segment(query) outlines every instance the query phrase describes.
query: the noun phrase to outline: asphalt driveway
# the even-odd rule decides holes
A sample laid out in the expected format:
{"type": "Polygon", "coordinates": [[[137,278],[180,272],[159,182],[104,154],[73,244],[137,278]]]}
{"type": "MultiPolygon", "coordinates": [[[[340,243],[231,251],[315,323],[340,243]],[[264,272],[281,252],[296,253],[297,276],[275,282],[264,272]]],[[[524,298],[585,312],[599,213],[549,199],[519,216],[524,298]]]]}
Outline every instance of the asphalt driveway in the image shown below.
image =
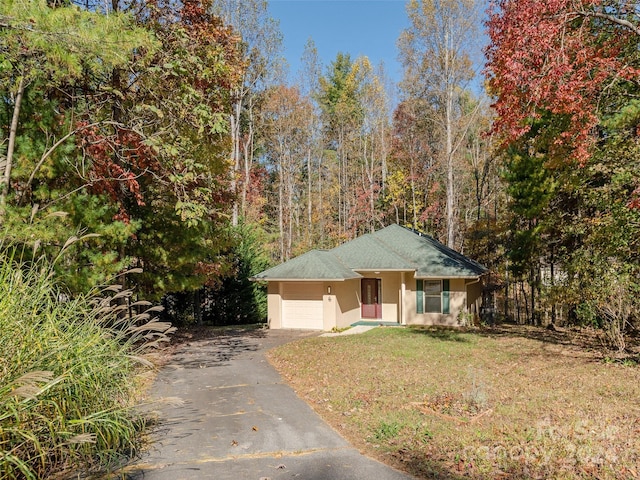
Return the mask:
{"type": "Polygon", "coordinates": [[[270,479],[327,480],[373,479],[380,480],[406,480],[410,477],[362,455],[328,425],[287,385],[265,358],[266,350],[281,344],[315,334],[301,331],[236,329],[220,331],[215,335],[180,345],[167,366],[162,369],[152,389],[154,399],[176,397],[177,402],[160,404],[159,411],[161,422],[153,436],[153,444],[137,463],[127,468],[127,478],[134,480],[176,480],[185,479],[250,480],[270,479]]]}

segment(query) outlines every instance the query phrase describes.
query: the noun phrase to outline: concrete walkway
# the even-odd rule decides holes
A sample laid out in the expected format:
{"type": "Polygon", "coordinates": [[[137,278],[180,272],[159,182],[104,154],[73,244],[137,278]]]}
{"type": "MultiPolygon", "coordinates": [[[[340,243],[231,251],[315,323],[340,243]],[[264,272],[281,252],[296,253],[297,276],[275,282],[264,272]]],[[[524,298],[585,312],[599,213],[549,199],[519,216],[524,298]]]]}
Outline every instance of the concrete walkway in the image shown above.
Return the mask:
{"type": "Polygon", "coordinates": [[[362,455],[321,419],[282,379],[265,358],[265,352],[272,347],[317,333],[276,330],[238,330],[219,330],[217,335],[181,345],[169,364],[161,371],[152,389],[154,398],[178,397],[183,403],[179,405],[162,404],[160,412],[161,424],[153,435],[153,444],[148,452],[135,464],[126,469],[128,479],[168,480],[195,479],[238,480],[290,479],[307,480],[349,480],[353,479],[406,480],[410,477],[362,455]]]}
{"type": "Polygon", "coordinates": [[[354,326],[348,329],[341,332],[329,332],[321,334],[320,336],[326,337],[346,335],[350,335],[363,333],[377,327],[371,326],[367,326],[362,325],[358,326],[354,326]]]}

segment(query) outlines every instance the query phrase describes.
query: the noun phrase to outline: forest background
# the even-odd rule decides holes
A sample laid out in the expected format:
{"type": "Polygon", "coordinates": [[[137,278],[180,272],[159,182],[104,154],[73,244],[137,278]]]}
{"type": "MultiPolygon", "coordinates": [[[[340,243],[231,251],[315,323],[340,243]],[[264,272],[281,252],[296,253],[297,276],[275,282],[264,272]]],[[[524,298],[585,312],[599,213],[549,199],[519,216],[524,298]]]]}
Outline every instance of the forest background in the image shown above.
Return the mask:
{"type": "Polygon", "coordinates": [[[471,0],[409,1],[406,6],[409,26],[397,41],[404,79],[392,87],[383,67],[341,52],[327,65],[321,64],[312,40],[307,43],[295,83],[283,68],[281,33],[264,0],[163,1],[7,0],[0,5],[0,216],[2,247],[29,259],[43,255],[56,259],[56,274],[72,297],[134,268],[143,272],[120,276],[134,296],[162,302],[170,319],[218,324],[256,322],[266,317],[263,289],[247,279],[264,268],[314,248],[328,248],[394,222],[425,233],[490,267],[486,300],[503,318],[529,324],[581,324],[602,328],[611,344],[623,350],[626,336],[638,323],[640,211],[640,106],[638,81],[640,29],[635,1],[494,1],[485,13],[484,3],[471,0]],[[478,94],[472,56],[482,34],[489,35],[484,76],[486,94],[478,94]]]}

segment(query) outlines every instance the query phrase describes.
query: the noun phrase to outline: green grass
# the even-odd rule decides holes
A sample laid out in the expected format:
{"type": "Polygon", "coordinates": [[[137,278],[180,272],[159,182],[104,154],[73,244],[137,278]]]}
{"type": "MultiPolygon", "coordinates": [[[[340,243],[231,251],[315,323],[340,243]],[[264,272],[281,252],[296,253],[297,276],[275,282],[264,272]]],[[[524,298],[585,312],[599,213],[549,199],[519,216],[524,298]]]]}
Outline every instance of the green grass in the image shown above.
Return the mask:
{"type": "Polygon", "coordinates": [[[371,455],[422,478],[466,478],[483,479],[506,478],[598,478],[605,479],[636,478],[640,473],[640,421],[640,367],[632,363],[607,362],[591,348],[593,339],[577,331],[549,333],[536,329],[513,326],[486,332],[428,328],[422,329],[379,328],[361,335],[308,339],[280,347],[270,353],[270,359],[299,394],[356,446],[371,455]]]}
{"type": "Polygon", "coordinates": [[[135,411],[133,401],[138,390],[144,354],[155,342],[164,340],[170,331],[170,325],[150,320],[150,312],[129,316],[125,304],[132,294],[115,287],[71,299],[56,283],[49,264],[39,261],[29,264],[13,262],[12,258],[0,257],[0,342],[2,353],[0,360],[0,479],[32,479],[62,476],[67,472],[104,471],[135,451],[145,419],[135,411]]]}

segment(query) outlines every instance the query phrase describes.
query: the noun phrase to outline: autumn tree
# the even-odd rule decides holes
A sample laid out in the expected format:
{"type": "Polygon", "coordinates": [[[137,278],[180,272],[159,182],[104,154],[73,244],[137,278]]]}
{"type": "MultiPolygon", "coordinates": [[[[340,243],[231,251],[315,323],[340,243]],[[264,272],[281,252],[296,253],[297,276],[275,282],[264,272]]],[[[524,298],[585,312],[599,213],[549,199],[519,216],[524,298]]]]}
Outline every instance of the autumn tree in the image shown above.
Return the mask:
{"type": "Polygon", "coordinates": [[[329,181],[334,204],[332,211],[335,216],[335,238],[349,238],[373,229],[379,224],[378,202],[382,189],[383,174],[389,147],[388,106],[383,84],[365,56],[352,61],[349,55],[340,53],[327,69],[327,75],[320,77],[318,100],[320,105],[327,159],[325,163],[330,166],[329,173],[335,178],[329,181]]]}
{"type": "Polygon", "coordinates": [[[434,146],[431,141],[432,136],[427,123],[423,121],[422,113],[428,106],[418,99],[403,102],[396,107],[393,118],[392,145],[389,176],[385,196],[387,204],[393,211],[392,217],[394,222],[418,229],[424,224],[432,232],[436,230],[435,224],[439,222],[439,199],[429,193],[439,189],[434,152],[434,146]]]}
{"type": "Polygon", "coordinates": [[[491,44],[487,50],[489,85],[495,97],[496,120],[494,130],[503,148],[509,183],[524,182],[530,192],[540,191],[549,182],[556,186],[546,195],[534,195],[541,209],[535,213],[538,244],[537,258],[553,259],[550,270],[562,273],[557,279],[553,274],[545,286],[549,298],[563,306],[566,318],[600,325],[607,329],[616,325],[613,339],[637,319],[629,307],[636,298],[638,263],[628,249],[635,248],[638,229],[636,196],[638,191],[637,127],[640,119],[635,98],[638,93],[637,77],[639,61],[637,49],[639,43],[637,11],[625,2],[563,1],[549,3],[501,1],[493,4],[488,25],[491,44]],[[614,313],[610,305],[619,305],[614,313]],[[526,166],[536,164],[533,171],[526,166]]]}
{"type": "Polygon", "coordinates": [[[320,108],[317,101],[319,97],[322,66],[318,57],[318,53],[313,39],[309,38],[306,44],[301,58],[302,66],[299,79],[297,83],[302,95],[308,98],[312,109],[312,116],[310,136],[306,140],[307,153],[306,164],[307,196],[307,248],[317,245],[323,246],[326,240],[325,231],[326,216],[325,212],[324,191],[325,187],[324,178],[322,125],[320,118],[320,108]]]}
{"type": "Polygon", "coordinates": [[[320,78],[320,90],[318,99],[321,109],[323,132],[326,152],[328,172],[332,177],[326,184],[332,188],[327,190],[327,196],[332,202],[331,211],[334,216],[332,223],[334,231],[333,238],[347,238],[346,227],[347,218],[351,205],[349,169],[350,148],[356,136],[357,127],[361,119],[362,113],[356,98],[355,84],[349,78],[353,63],[349,54],[338,53],[335,60],[327,67],[327,74],[320,78]]]}
{"type": "Polygon", "coordinates": [[[270,91],[262,107],[261,117],[266,157],[269,163],[269,170],[274,171],[274,186],[275,200],[271,204],[277,207],[276,214],[279,236],[279,262],[291,258],[294,241],[299,237],[301,209],[305,192],[305,183],[303,179],[303,171],[307,163],[309,154],[307,144],[312,133],[313,113],[309,100],[301,96],[296,88],[281,86],[270,91]]]}
{"type": "Polygon", "coordinates": [[[257,103],[262,94],[282,77],[282,60],[280,54],[282,46],[282,36],[277,22],[269,16],[267,0],[253,0],[242,2],[235,0],[212,0],[211,10],[236,31],[241,36],[241,55],[245,66],[240,82],[234,87],[231,98],[232,108],[229,118],[230,125],[232,169],[231,174],[231,187],[235,196],[232,214],[232,223],[238,226],[239,218],[247,213],[247,197],[252,186],[252,173],[254,168],[257,115],[257,103]]]}
{"type": "MultiPolygon", "coordinates": [[[[16,0],[3,3],[0,13],[3,22],[0,26],[3,43],[1,54],[2,66],[2,86],[6,94],[4,105],[10,109],[9,126],[3,139],[7,144],[6,154],[2,160],[2,175],[0,179],[0,222],[4,214],[7,198],[10,190],[16,150],[21,146],[17,144],[22,103],[28,88],[50,88],[86,85],[90,82],[98,81],[114,69],[127,63],[135,48],[148,48],[153,45],[152,40],[143,30],[134,28],[131,17],[123,15],[107,16],[69,7],[50,8],[46,1],[25,2],[16,0]]],[[[36,173],[54,152],[55,147],[44,150],[35,167],[36,173]]],[[[57,147],[77,132],[72,129],[52,142],[57,147]]]]}
{"type": "Polygon", "coordinates": [[[200,2],[186,1],[178,8],[170,2],[135,6],[137,19],[113,9],[106,14],[74,7],[51,7],[45,2],[11,2],[3,4],[3,69],[2,84],[4,101],[0,115],[12,154],[3,158],[4,171],[10,170],[10,182],[3,182],[12,242],[27,238],[41,246],[62,246],[70,234],[92,233],[85,241],[75,243],[76,257],[67,256],[61,270],[68,284],[80,290],[128,266],[143,266],[146,272],[131,283],[157,298],[167,291],[197,286],[222,274],[226,266],[219,252],[227,248],[214,238],[229,216],[228,131],[231,92],[241,77],[244,65],[239,53],[239,38],[200,2]],[[21,84],[24,88],[22,102],[18,101],[21,84]]]}
{"type": "Polygon", "coordinates": [[[472,47],[477,40],[477,24],[479,3],[474,0],[448,0],[444,1],[412,0],[406,5],[411,26],[402,32],[398,43],[404,71],[404,78],[401,86],[406,99],[422,98],[431,106],[425,113],[429,114],[437,134],[438,148],[435,152],[445,173],[446,197],[446,245],[456,247],[458,232],[455,166],[469,128],[476,118],[478,110],[465,111],[460,100],[475,74],[471,58],[472,47]]]}
{"type": "Polygon", "coordinates": [[[107,84],[113,69],[128,65],[136,52],[141,56],[154,51],[156,44],[152,34],[136,26],[132,16],[119,13],[110,16],[69,6],[53,7],[46,1],[8,1],[0,6],[0,37],[0,85],[3,101],[0,107],[0,121],[4,150],[0,156],[2,175],[0,179],[0,213],[4,239],[9,243],[21,245],[27,250],[59,250],[68,238],[74,235],[81,236],[89,230],[101,236],[77,242],[65,258],[74,265],[57,265],[77,289],[99,281],[125,267],[127,261],[110,250],[116,245],[122,246],[135,229],[135,225],[112,222],[117,210],[103,198],[92,197],[88,191],[89,183],[79,172],[85,172],[88,166],[76,148],[74,139],[87,134],[101,122],[76,122],[77,118],[87,112],[90,104],[101,98],[100,88],[107,84]]]}
{"type": "Polygon", "coordinates": [[[533,1],[517,2],[507,0],[493,3],[488,24],[491,43],[487,49],[489,85],[496,97],[495,108],[498,116],[494,128],[507,142],[519,138],[531,129],[532,121],[543,117],[547,111],[553,115],[559,130],[550,154],[568,158],[583,164],[589,157],[590,151],[596,141],[601,96],[612,86],[632,80],[639,72],[629,58],[640,34],[635,18],[637,14],[623,2],[578,1],[566,0],[542,4],[533,1]]]}
{"type": "MultiPolygon", "coordinates": [[[[228,160],[229,143],[228,139],[231,93],[240,80],[243,70],[239,47],[240,40],[221,19],[207,12],[206,5],[198,1],[185,1],[178,11],[171,2],[154,4],[142,18],[163,45],[151,62],[138,64],[138,75],[133,83],[120,85],[107,109],[96,109],[93,115],[118,118],[127,126],[126,133],[136,141],[135,148],[120,139],[115,131],[98,131],[95,139],[82,143],[83,150],[92,158],[94,165],[113,164],[132,173],[138,189],[137,195],[127,195],[116,199],[123,207],[122,215],[141,224],[136,234],[128,243],[126,250],[135,265],[144,268],[144,273],[134,278],[140,289],[159,295],[163,292],[196,289],[224,274],[224,263],[218,255],[225,247],[216,237],[218,231],[225,228],[232,199],[229,193],[228,160]],[[108,153],[92,151],[98,146],[104,147],[108,153]]],[[[109,191],[121,196],[123,189],[109,191]]]]}
{"type": "Polygon", "coordinates": [[[363,57],[357,60],[354,66],[358,90],[359,100],[362,106],[363,116],[360,134],[359,156],[362,171],[358,189],[358,201],[352,213],[352,218],[357,217],[359,212],[362,218],[356,221],[362,226],[357,230],[373,232],[381,225],[380,199],[385,186],[385,181],[387,173],[387,157],[390,151],[389,103],[386,94],[383,81],[384,72],[376,73],[367,58],[363,57]]]}

